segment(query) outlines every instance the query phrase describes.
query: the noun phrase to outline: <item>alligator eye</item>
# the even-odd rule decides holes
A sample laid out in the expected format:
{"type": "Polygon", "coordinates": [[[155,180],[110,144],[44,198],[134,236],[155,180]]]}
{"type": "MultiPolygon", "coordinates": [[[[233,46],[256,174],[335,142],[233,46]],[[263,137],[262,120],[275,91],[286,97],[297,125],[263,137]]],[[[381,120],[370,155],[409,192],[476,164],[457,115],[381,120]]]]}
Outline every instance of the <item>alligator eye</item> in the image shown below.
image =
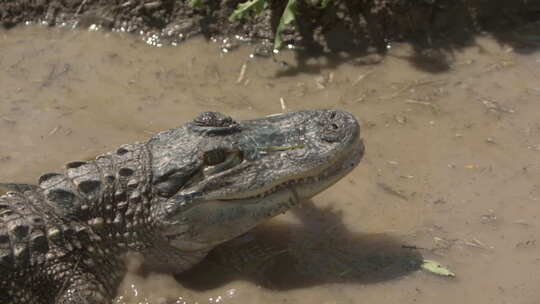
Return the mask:
{"type": "Polygon", "coordinates": [[[223,162],[226,160],[226,151],[222,149],[216,149],[205,152],[203,156],[204,164],[208,166],[214,166],[223,162]]]}
{"type": "Polygon", "coordinates": [[[205,166],[203,170],[204,175],[208,176],[214,174],[224,171],[233,167],[241,163],[243,159],[243,155],[241,151],[229,151],[222,149],[216,149],[205,152],[203,155],[203,161],[205,166]]]}
{"type": "Polygon", "coordinates": [[[220,135],[229,134],[240,131],[240,124],[234,120],[230,117],[218,112],[205,112],[200,114],[197,118],[195,118],[191,126],[191,129],[196,132],[200,132],[209,136],[216,135],[220,135]]]}
{"type": "Polygon", "coordinates": [[[199,126],[206,127],[228,127],[236,123],[234,121],[231,117],[218,112],[202,112],[196,119],[195,117],[194,123],[199,126]]]}

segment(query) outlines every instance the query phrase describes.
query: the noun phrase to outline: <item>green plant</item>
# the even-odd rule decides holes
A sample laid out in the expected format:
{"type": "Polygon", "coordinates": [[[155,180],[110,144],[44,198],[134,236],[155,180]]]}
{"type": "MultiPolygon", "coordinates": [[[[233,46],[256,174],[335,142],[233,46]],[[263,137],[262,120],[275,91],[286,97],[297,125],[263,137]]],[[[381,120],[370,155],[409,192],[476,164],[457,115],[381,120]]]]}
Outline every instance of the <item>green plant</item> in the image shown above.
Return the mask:
{"type": "Polygon", "coordinates": [[[238,5],[236,9],[231,15],[228,20],[232,22],[238,20],[239,20],[246,17],[251,10],[255,15],[258,15],[263,12],[263,10],[267,8],[268,4],[267,0],[250,0],[252,1],[247,1],[238,5]]]}
{"type": "MultiPolygon", "coordinates": [[[[283,42],[282,33],[286,26],[292,23],[295,19],[297,0],[288,0],[287,4],[281,17],[276,31],[274,42],[274,49],[281,49],[283,42]]],[[[257,15],[263,12],[268,6],[268,0],[251,0],[239,4],[236,9],[229,18],[230,22],[245,18],[251,12],[257,15]]],[[[321,0],[327,2],[330,0],[321,0]]],[[[315,1],[319,3],[319,0],[315,1]]],[[[307,0],[312,1],[314,0],[307,0]]]]}
{"type": "Polygon", "coordinates": [[[276,32],[274,42],[274,49],[281,49],[283,42],[282,33],[286,26],[293,22],[295,19],[297,0],[288,0],[287,4],[281,17],[276,32]]]}
{"type": "Polygon", "coordinates": [[[203,0],[189,0],[189,1],[188,5],[193,8],[197,8],[199,9],[203,7],[203,0]]]}
{"type": "MultiPolygon", "coordinates": [[[[266,9],[268,8],[268,0],[250,0],[239,4],[230,16],[228,21],[233,22],[245,18],[251,13],[256,16],[262,13],[266,9]]],[[[287,25],[291,24],[296,18],[298,0],[288,0],[276,30],[274,41],[274,49],[280,49],[283,44],[282,34],[287,25]]],[[[321,9],[326,9],[332,0],[303,0],[312,6],[321,9]]],[[[201,8],[203,5],[203,0],[189,0],[189,5],[194,8],[201,8]]]]}

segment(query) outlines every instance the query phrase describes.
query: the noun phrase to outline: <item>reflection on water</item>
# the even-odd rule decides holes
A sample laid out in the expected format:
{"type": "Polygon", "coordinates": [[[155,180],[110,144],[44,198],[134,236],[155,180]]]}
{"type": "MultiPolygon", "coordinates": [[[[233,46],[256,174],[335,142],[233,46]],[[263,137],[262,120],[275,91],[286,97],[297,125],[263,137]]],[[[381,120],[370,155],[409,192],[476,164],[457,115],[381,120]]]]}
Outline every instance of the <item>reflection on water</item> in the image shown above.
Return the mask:
{"type": "Polygon", "coordinates": [[[152,133],[181,124],[203,111],[223,111],[241,120],[288,110],[315,108],[338,108],[352,112],[361,120],[367,153],[360,166],[342,181],[305,204],[303,208],[287,214],[213,251],[208,259],[190,271],[178,276],[139,272],[130,273],[119,291],[117,303],[371,303],[533,303],[539,299],[538,247],[540,206],[540,144],[539,99],[540,54],[520,55],[486,37],[459,53],[426,53],[419,57],[409,46],[395,44],[387,56],[339,54],[331,57],[294,56],[284,51],[275,60],[250,57],[246,49],[224,54],[214,45],[196,39],[177,48],[150,48],[129,36],[97,32],[66,32],[28,27],[0,33],[0,163],[0,181],[33,182],[40,173],[55,170],[67,161],[91,158],[118,145],[147,138],[152,133]],[[417,271],[418,261],[426,257],[450,266],[457,276],[453,281],[417,271]]]}

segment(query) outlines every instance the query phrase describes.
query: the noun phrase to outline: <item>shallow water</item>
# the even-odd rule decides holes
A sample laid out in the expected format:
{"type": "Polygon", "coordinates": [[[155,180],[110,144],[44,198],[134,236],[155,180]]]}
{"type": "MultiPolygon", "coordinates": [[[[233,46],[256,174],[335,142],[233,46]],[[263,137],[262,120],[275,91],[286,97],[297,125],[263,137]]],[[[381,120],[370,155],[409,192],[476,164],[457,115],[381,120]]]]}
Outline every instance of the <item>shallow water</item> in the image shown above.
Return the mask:
{"type": "Polygon", "coordinates": [[[120,290],[116,303],[404,303],[537,303],[540,299],[540,227],[538,219],[540,212],[540,53],[521,55],[487,37],[479,38],[472,46],[447,55],[449,70],[433,72],[420,69],[408,45],[395,45],[381,63],[376,55],[336,62],[327,58],[311,58],[301,64],[290,53],[279,54],[279,61],[250,57],[248,48],[225,54],[217,52],[219,46],[196,39],[175,48],[152,48],[129,36],[111,33],[50,30],[28,27],[0,33],[0,156],[2,181],[33,182],[40,173],[56,170],[69,160],[87,159],[125,143],[147,138],[150,134],[184,123],[202,111],[221,111],[243,120],[279,112],[315,108],[337,108],[353,112],[362,122],[367,154],[358,168],[340,182],[300,208],[274,220],[241,239],[222,247],[197,268],[176,278],[155,273],[145,276],[129,274],[120,290]],[[421,258],[438,260],[457,274],[455,279],[442,278],[417,270],[421,258]]]}

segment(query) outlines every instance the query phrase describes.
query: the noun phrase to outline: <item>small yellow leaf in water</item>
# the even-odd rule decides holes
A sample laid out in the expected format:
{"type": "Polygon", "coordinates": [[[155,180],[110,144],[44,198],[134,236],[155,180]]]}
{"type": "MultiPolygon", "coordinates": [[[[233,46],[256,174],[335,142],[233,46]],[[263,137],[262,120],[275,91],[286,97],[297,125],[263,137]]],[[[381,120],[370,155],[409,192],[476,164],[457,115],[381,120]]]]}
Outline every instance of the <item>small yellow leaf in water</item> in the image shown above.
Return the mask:
{"type": "Polygon", "coordinates": [[[478,167],[478,166],[473,164],[470,164],[463,166],[468,169],[473,169],[478,167]]]}
{"type": "Polygon", "coordinates": [[[422,265],[421,266],[423,269],[432,273],[443,276],[455,277],[455,274],[448,269],[444,267],[439,263],[435,261],[431,260],[424,260],[422,265]]]}

